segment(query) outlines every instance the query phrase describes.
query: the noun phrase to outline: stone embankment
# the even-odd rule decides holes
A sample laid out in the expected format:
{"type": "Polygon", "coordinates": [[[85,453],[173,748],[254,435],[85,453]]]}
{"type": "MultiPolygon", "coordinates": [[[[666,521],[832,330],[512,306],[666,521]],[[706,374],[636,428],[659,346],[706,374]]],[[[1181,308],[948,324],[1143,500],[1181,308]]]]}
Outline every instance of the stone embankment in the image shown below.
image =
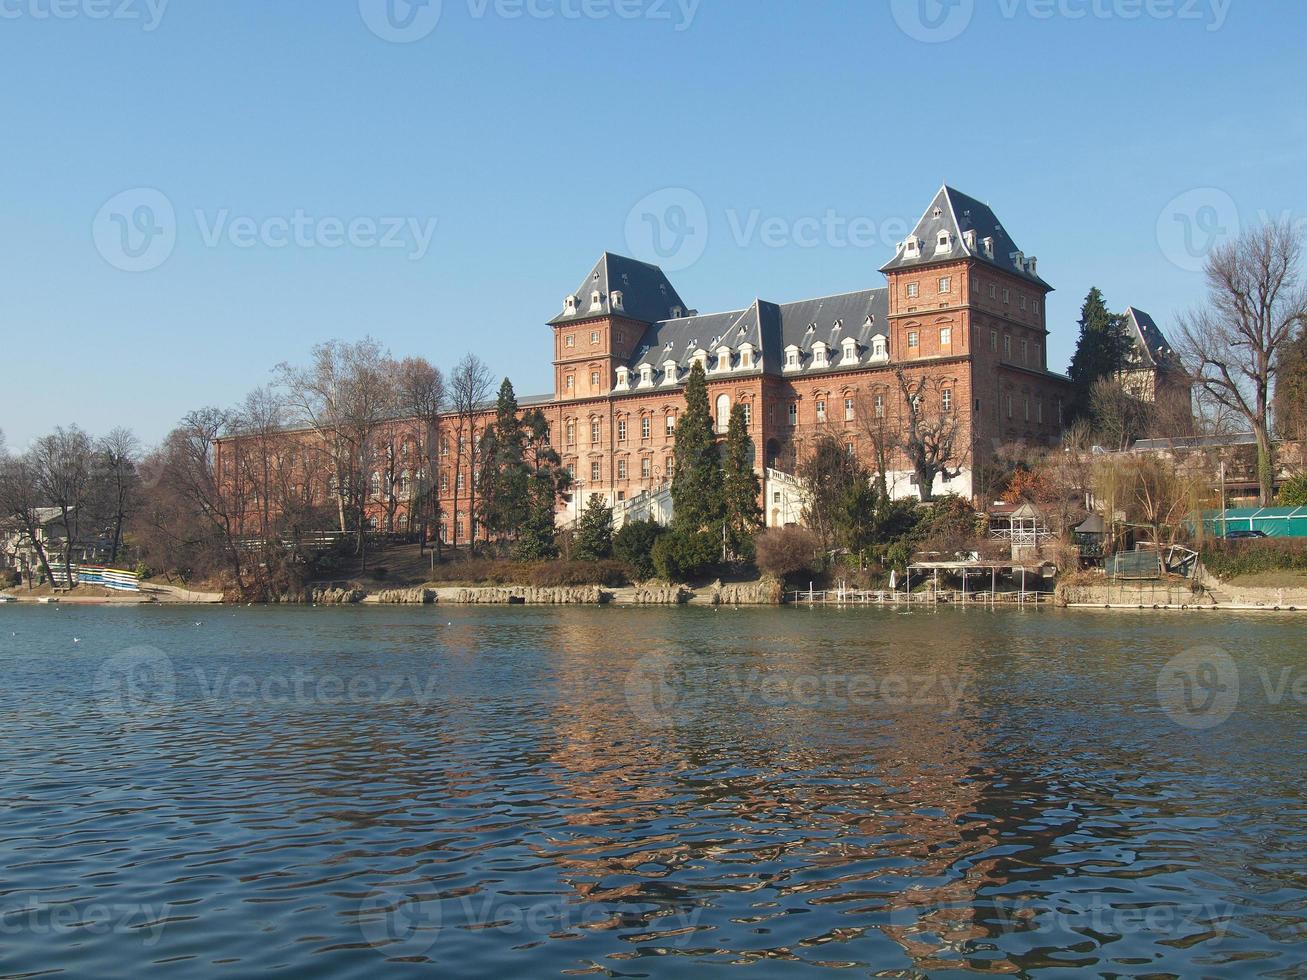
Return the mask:
{"type": "Polygon", "coordinates": [[[466,588],[455,590],[447,601],[463,605],[597,605],[605,600],[600,586],[552,587],[507,586],[487,588],[466,588]]]}
{"type": "Polygon", "coordinates": [[[362,601],[369,603],[403,605],[428,605],[438,602],[437,590],[430,588],[419,587],[412,588],[383,590],[368,596],[362,601]]]}

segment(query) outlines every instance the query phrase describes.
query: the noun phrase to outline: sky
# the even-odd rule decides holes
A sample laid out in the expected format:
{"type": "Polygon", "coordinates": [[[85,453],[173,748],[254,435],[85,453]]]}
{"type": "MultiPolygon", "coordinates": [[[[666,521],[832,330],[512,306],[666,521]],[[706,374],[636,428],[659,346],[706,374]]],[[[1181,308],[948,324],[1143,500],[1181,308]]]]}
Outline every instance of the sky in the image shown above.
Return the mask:
{"type": "Polygon", "coordinates": [[[56,426],[76,423],[96,435],[125,424],[152,445],[196,407],[234,405],[280,362],[304,362],[317,342],[375,336],[396,356],[421,355],[446,368],[471,350],[527,395],[552,388],[550,320],[605,249],[662,264],[688,305],[705,312],[882,286],[881,268],[944,182],[987,202],[1055,290],[1048,305],[1050,367],[1064,371],[1074,347],[1079,306],[1091,285],[1102,288],[1111,307],[1149,310],[1165,330],[1203,298],[1202,258],[1217,241],[1273,217],[1307,226],[1307,125],[1296,42],[1307,28],[1307,3],[1284,0],[425,0],[0,0],[0,427],[13,451],[56,426]]]}

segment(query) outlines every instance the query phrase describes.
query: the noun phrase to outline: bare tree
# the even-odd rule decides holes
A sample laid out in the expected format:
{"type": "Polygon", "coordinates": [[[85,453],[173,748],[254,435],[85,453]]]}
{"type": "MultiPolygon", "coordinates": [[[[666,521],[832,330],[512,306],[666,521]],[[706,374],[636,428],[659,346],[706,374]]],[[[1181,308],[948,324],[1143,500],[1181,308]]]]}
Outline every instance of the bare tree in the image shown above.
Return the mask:
{"type": "Polygon", "coordinates": [[[434,534],[434,546],[439,555],[441,538],[439,531],[440,517],[438,459],[439,421],[446,404],[445,382],[441,371],[423,358],[405,358],[398,366],[397,379],[399,410],[419,423],[418,453],[424,464],[414,484],[410,507],[416,509],[421,523],[420,554],[425,548],[428,536],[434,534]]]}
{"type": "Polygon", "coordinates": [[[960,475],[961,467],[951,465],[957,461],[957,443],[962,430],[957,414],[944,404],[945,383],[924,374],[914,380],[909,380],[902,368],[895,368],[895,374],[903,400],[901,425],[899,432],[899,447],[916,474],[920,501],[932,501],[935,480],[941,476],[946,482],[960,475]]]}
{"type": "Polygon", "coordinates": [[[1211,256],[1205,269],[1209,293],[1206,306],[1182,317],[1180,346],[1199,390],[1250,426],[1256,439],[1261,503],[1266,507],[1273,503],[1275,467],[1271,430],[1270,408],[1280,354],[1299,325],[1307,321],[1307,292],[1300,282],[1302,242],[1287,220],[1245,232],[1237,240],[1220,246],[1211,256]]]}
{"type": "Polygon", "coordinates": [[[367,508],[371,487],[371,468],[375,454],[374,437],[382,423],[393,418],[396,411],[395,365],[376,340],[366,338],[355,343],[333,341],[314,347],[311,366],[298,369],[282,363],[277,369],[278,378],[285,391],[292,418],[315,431],[331,461],[338,520],[341,532],[357,531],[360,560],[366,565],[367,508]]]}
{"type": "Polygon", "coordinates": [[[140,443],[132,431],[119,426],[98,441],[96,447],[95,492],[96,510],[106,525],[110,543],[110,562],[116,562],[122,546],[124,528],[139,499],[139,480],[137,469],[141,453],[140,443]]]}
{"type": "Polygon", "coordinates": [[[888,472],[898,441],[898,435],[888,417],[888,390],[883,387],[870,390],[859,391],[855,398],[855,416],[857,428],[866,439],[872,450],[872,468],[878,492],[883,496],[888,496],[888,472]]]}
{"type": "Polygon", "coordinates": [[[71,587],[73,571],[72,552],[81,537],[81,522],[90,497],[94,451],[90,437],[76,425],[66,429],[60,426],[52,433],[37,440],[29,453],[36,476],[38,489],[45,501],[59,511],[59,522],[64,532],[63,548],[64,572],[71,587]]]}
{"type": "Polygon", "coordinates": [[[476,475],[478,468],[479,437],[476,428],[476,417],[485,409],[493,381],[489,368],[474,354],[468,353],[452,371],[449,383],[451,405],[455,416],[457,444],[455,459],[453,541],[455,548],[458,543],[458,530],[459,474],[466,471],[469,496],[469,539],[474,549],[476,542],[476,475]],[[462,469],[466,460],[466,470],[462,469]]]}
{"type": "MultiPolygon", "coordinates": [[[[22,539],[33,549],[46,580],[53,583],[53,576],[41,531],[44,509],[36,466],[30,453],[15,457],[0,457],[0,514],[16,526],[22,539]]],[[[30,568],[28,576],[30,585],[30,568]]]]}
{"type": "Polygon", "coordinates": [[[1090,391],[1090,408],[1097,436],[1101,445],[1113,451],[1125,451],[1149,429],[1152,418],[1151,406],[1134,395],[1116,378],[1103,378],[1094,383],[1090,391]]]}

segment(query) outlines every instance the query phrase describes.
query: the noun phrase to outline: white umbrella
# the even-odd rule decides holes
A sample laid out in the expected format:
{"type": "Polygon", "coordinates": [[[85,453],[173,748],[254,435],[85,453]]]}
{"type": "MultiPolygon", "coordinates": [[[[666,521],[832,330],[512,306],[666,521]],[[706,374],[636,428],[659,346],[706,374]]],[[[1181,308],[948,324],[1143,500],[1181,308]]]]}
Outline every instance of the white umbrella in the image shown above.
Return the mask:
{"type": "Polygon", "coordinates": [[[890,591],[895,591],[897,584],[897,574],[895,570],[892,570],[889,581],[889,585],[890,591]]]}

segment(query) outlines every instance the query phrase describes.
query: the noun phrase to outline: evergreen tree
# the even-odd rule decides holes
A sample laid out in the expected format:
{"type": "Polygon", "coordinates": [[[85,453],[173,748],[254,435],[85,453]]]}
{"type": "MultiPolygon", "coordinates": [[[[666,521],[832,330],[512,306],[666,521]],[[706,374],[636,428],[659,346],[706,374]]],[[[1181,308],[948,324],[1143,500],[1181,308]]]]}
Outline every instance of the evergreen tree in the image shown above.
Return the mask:
{"type": "Polygon", "coordinates": [[[723,491],[727,548],[735,558],[751,558],[753,553],[753,537],[762,524],[763,513],[759,501],[761,489],[757,473],[754,468],[754,450],[748,433],[743,404],[736,403],[731,411],[723,461],[723,491]]]}
{"type": "Polygon", "coordinates": [[[588,502],[587,507],[578,521],[572,555],[576,560],[591,561],[607,559],[612,556],[613,536],[613,512],[601,495],[593,493],[588,502]]]}
{"type": "Polygon", "coordinates": [[[539,409],[527,412],[523,418],[524,443],[523,456],[528,473],[526,517],[516,533],[514,556],[519,560],[539,560],[556,558],[558,554],[556,539],[556,515],[559,496],[570,488],[570,474],[562,467],[561,459],[550,443],[548,421],[539,409]]]}
{"type": "Polygon", "coordinates": [[[1278,358],[1274,400],[1274,410],[1277,433],[1284,440],[1301,441],[1307,439],[1307,328],[1300,328],[1298,335],[1281,351],[1278,358]]]}
{"type": "Polygon", "coordinates": [[[686,409],[676,427],[672,492],[674,510],[671,531],[657,542],[654,551],[654,562],[660,574],[670,580],[699,577],[721,558],[725,510],[721,456],[716,442],[707,394],[706,375],[697,361],[692,367],[686,388],[686,409]]]}
{"type": "Polygon", "coordinates": [[[479,507],[481,524],[492,535],[511,536],[527,521],[530,504],[529,482],[530,471],[525,458],[526,429],[520,416],[514,389],[509,379],[505,378],[499,390],[495,423],[483,434],[480,450],[481,468],[479,480],[479,507]]]}
{"type": "Polygon", "coordinates": [[[1079,325],[1080,331],[1076,349],[1070,367],[1069,374],[1076,387],[1076,395],[1072,409],[1074,415],[1085,416],[1090,410],[1090,394],[1096,382],[1106,377],[1113,377],[1128,365],[1132,346],[1126,332],[1125,317],[1110,312],[1098,287],[1092,287],[1083,304],[1079,325]]]}
{"type": "Polygon", "coordinates": [[[627,521],[613,538],[613,551],[615,556],[628,565],[634,578],[639,581],[646,581],[653,578],[656,572],[652,556],[655,545],[667,531],[655,521],[649,520],[627,521]]]}

